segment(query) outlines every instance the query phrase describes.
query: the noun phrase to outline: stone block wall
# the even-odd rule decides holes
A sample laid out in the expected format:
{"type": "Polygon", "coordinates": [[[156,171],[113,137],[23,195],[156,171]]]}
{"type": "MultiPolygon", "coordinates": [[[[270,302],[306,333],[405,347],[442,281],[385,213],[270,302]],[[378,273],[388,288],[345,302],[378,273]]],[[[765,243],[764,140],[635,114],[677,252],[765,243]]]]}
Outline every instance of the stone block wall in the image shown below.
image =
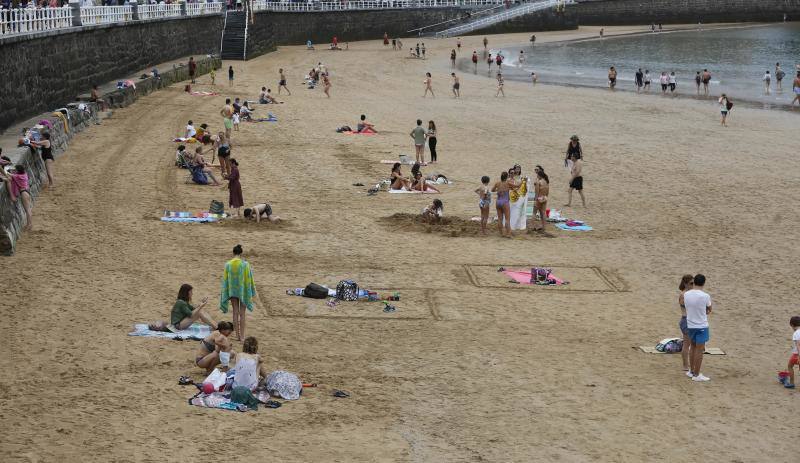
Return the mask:
{"type": "Polygon", "coordinates": [[[219,54],[223,15],[203,16],[137,22],[129,24],[81,27],[28,36],[0,37],[0,131],[13,123],[55,107],[60,107],[74,100],[77,95],[91,88],[91,84],[112,81],[149,67],[192,54],[198,55],[219,54]]]}
{"type": "Polygon", "coordinates": [[[568,8],[576,8],[580,25],[632,25],[657,23],[670,24],[682,23],[694,24],[701,20],[705,23],[720,22],[758,21],[771,22],[782,21],[785,13],[793,20],[800,20],[800,0],[577,0],[581,3],[568,8]]]}

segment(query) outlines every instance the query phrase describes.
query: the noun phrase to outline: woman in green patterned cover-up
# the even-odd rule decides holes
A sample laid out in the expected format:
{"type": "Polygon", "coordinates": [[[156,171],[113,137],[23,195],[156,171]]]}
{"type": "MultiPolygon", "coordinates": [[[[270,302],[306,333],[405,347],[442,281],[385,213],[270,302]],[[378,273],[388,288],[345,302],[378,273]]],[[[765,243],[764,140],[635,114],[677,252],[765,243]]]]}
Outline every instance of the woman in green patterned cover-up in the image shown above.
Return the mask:
{"type": "Polygon", "coordinates": [[[237,244],[233,249],[234,258],[226,263],[222,279],[220,301],[220,308],[223,313],[227,313],[229,299],[233,308],[233,323],[235,332],[239,341],[245,338],[245,308],[252,312],[257,293],[253,277],[251,265],[241,257],[243,251],[242,246],[237,244]]]}

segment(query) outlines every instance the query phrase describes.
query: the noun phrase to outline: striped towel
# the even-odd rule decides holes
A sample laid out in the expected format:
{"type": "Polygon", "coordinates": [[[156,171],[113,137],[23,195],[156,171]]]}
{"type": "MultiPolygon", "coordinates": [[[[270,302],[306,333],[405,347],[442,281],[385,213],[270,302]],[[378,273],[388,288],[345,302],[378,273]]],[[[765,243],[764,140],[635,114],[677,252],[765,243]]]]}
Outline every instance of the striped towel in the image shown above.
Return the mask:
{"type": "Polygon", "coordinates": [[[174,332],[153,331],[149,329],[148,324],[135,324],[133,332],[127,334],[130,336],[157,337],[171,339],[188,339],[201,340],[210,335],[211,329],[209,326],[200,324],[193,324],[187,329],[174,332]]]}

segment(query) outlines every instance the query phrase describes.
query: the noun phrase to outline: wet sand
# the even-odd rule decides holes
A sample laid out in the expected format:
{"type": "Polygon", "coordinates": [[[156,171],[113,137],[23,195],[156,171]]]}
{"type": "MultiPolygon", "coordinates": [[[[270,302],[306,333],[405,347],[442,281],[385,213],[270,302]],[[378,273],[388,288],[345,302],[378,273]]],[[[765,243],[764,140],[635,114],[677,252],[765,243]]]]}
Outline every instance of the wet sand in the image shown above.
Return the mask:
{"type": "MultiPolygon", "coordinates": [[[[716,104],[683,99],[657,100],[626,93],[506,82],[506,98],[495,98],[495,85],[484,77],[461,74],[462,100],[450,98],[448,55],[456,40],[427,41],[428,61],[406,59],[409,38],[402,53],[375,42],[350,43],[348,52],[288,47],[246,63],[232,62],[238,77],[231,92],[220,72],[219,97],[190,97],[180,84],[145,97],[76,137],[56,166],[57,189],[46,190],[34,205],[35,231],[22,236],[16,256],[6,259],[5,291],[0,312],[7,325],[7,366],[0,409],[3,461],[195,461],[224,458],[240,461],[687,461],[793,461],[798,393],[780,388],[775,378],[790,354],[789,316],[797,314],[798,232],[796,114],[734,107],[728,128],[719,127],[716,104]],[[252,263],[262,302],[248,317],[248,334],[258,338],[269,368],[290,370],[320,386],[278,409],[243,414],[188,406],[192,388],[177,386],[178,376],[204,377],[192,363],[198,343],[127,337],[133,324],[167,317],[180,283],[192,283],[196,301],[207,295],[216,307],[223,265],[238,242],[252,263]],[[239,160],[246,204],[268,201],[286,224],[171,224],[155,220],[164,209],[202,211],[213,198],[227,202],[227,190],[185,184],[186,173],[173,167],[175,146],[171,141],[190,119],[220,129],[224,96],[256,99],[262,84],[276,90],[278,67],[286,68],[292,95],[278,97],[287,104],[257,107],[256,114],[275,113],[279,123],[244,124],[234,136],[233,157],[239,160]],[[518,162],[527,174],[540,163],[551,177],[551,203],[560,208],[567,196],[563,154],[571,134],[580,134],[586,158],[584,173],[588,207],[567,208],[564,212],[595,227],[589,234],[550,229],[553,239],[526,233],[511,239],[473,234],[480,175],[493,177],[518,162]],[[678,334],[677,283],[686,272],[705,272],[714,303],[710,346],[725,349],[727,356],[705,356],[703,370],[713,381],[696,385],[682,374],[679,356],[647,355],[633,348],[678,334]],[[366,195],[365,189],[390,173],[381,160],[414,153],[409,134],[417,118],[437,121],[440,164],[422,171],[443,173],[455,181],[439,195],[366,195]],[[284,296],[284,290],[312,282],[332,284],[351,277],[364,287],[403,294],[394,313],[383,313],[381,303],[342,303],[331,310],[321,301],[284,296]],[[544,289],[509,284],[496,268],[552,265],[571,285],[544,289]],[[413,218],[432,198],[440,198],[457,233],[428,231],[413,218]],[[332,99],[301,85],[302,76],[320,60],[332,70],[332,99]],[[335,134],[337,126],[354,125],[362,112],[379,128],[376,137],[335,134]],[[424,72],[432,71],[437,98],[422,98],[424,72]],[[333,388],[350,391],[350,399],[332,398],[333,388]]],[[[591,29],[538,35],[540,41],[597,34],[591,29]]],[[[490,46],[518,41],[517,35],[490,37],[490,46]]],[[[483,48],[477,36],[463,38],[463,49],[483,48]]],[[[212,90],[205,76],[195,90],[212,90]]]]}

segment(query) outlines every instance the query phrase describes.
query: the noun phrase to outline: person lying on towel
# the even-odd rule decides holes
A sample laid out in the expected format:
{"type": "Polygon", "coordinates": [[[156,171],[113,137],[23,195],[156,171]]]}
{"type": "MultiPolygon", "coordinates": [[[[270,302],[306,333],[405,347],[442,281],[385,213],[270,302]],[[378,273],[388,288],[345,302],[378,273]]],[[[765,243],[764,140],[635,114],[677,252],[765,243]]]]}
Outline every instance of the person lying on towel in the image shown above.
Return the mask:
{"type": "Polygon", "coordinates": [[[272,209],[270,205],[266,203],[263,203],[254,205],[250,208],[244,208],[244,218],[250,220],[254,220],[259,224],[263,217],[271,222],[276,222],[280,220],[280,217],[273,215],[272,209]]]}
{"type": "Polygon", "coordinates": [[[377,131],[374,126],[374,125],[366,121],[366,117],[363,113],[360,117],[360,121],[357,125],[357,133],[377,133],[377,131]]]}

